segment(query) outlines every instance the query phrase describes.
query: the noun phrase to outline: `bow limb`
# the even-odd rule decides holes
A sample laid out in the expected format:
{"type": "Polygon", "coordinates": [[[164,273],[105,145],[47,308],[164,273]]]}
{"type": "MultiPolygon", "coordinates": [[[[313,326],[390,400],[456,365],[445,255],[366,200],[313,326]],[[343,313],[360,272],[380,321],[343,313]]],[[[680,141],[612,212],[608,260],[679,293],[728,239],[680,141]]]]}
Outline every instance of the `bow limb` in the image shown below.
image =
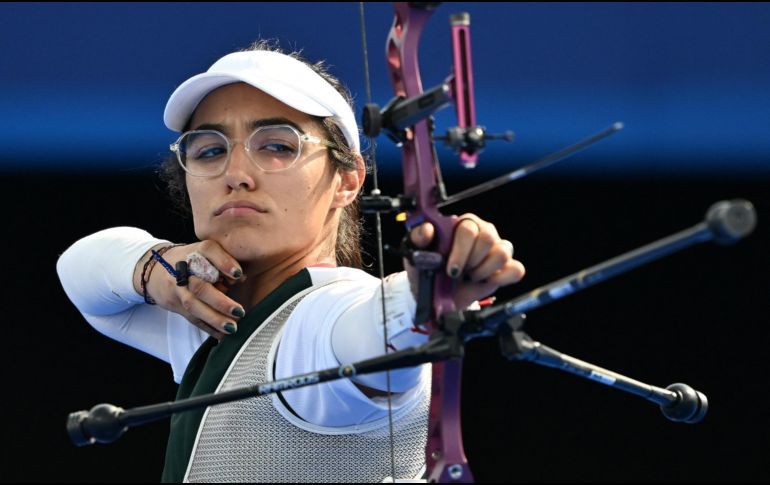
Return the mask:
{"type": "MultiPolygon", "coordinates": [[[[463,449],[460,416],[460,384],[462,364],[461,358],[433,364],[432,391],[426,452],[427,476],[430,481],[473,481],[463,449]]],[[[436,229],[437,251],[446,259],[451,248],[454,229],[458,217],[441,215],[437,207],[438,180],[436,173],[437,163],[432,135],[428,120],[423,119],[405,130],[402,152],[402,162],[404,182],[404,194],[416,200],[416,207],[408,213],[407,227],[411,228],[423,222],[430,222],[436,229]]],[[[423,93],[418,62],[418,48],[420,35],[425,24],[431,15],[433,6],[417,6],[407,3],[396,3],[394,22],[387,39],[386,54],[395,96],[410,98],[423,93]]],[[[454,283],[443,267],[436,272],[433,291],[433,316],[427,324],[430,331],[437,330],[436,317],[454,309],[454,283]]]]}

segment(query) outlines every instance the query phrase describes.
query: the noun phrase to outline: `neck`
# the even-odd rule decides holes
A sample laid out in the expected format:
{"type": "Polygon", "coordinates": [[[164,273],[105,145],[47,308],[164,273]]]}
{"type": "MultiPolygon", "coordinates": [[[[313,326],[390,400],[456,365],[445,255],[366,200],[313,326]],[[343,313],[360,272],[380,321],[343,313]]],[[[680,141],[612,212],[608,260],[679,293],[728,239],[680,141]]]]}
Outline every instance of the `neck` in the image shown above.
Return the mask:
{"type": "Polygon", "coordinates": [[[241,304],[247,311],[259,303],[269,294],[289,278],[306,267],[319,265],[330,266],[336,266],[336,258],[332,249],[331,254],[321,248],[317,248],[305,254],[274,261],[241,262],[246,278],[244,282],[233,286],[228,293],[229,297],[241,304]]]}

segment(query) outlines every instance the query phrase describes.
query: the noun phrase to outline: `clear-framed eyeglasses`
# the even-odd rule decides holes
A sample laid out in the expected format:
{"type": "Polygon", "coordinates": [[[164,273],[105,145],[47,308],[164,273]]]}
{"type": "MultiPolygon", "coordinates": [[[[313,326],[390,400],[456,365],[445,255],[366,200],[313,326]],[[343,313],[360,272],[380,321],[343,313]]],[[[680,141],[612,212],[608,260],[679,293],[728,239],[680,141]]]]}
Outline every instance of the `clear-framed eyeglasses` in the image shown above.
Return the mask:
{"type": "Polygon", "coordinates": [[[194,130],[183,133],[169,148],[175,153],[180,164],[186,172],[193,176],[208,177],[215,177],[224,173],[230,160],[233,149],[238,143],[242,143],[250,159],[261,169],[266,172],[278,172],[292,167],[302,154],[302,149],[305,142],[336,148],[335,144],[309,134],[301,133],[291,125],[270,125],[256,128],[245,141],[232,140],[221,132],[214,130],[194,130]]]}

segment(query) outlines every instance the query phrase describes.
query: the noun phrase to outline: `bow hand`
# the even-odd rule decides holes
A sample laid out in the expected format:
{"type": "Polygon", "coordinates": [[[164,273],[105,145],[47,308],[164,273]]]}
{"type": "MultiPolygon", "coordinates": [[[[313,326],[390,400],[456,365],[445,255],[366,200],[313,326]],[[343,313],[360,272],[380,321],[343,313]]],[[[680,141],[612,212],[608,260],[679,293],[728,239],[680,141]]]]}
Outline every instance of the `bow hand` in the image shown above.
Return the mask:
{"type": "MultiPolygon", "coordinates": [[[[445,271],[456,283],[456,291],[454,295],[454,303],[457,308],[466,308],[474,302],[493,294],[499,287],[516,283],[522,279],[525,273],[525,268],[521,262],[513,258],[513,246],[509,241],[501,239],[494,225],[472,214],[465,214],[459,218],[454,230],[451,249],[445,263],[436,271],[445,271]]],[[[413,228],[409,236],[413,245],[421,249],[428,249],[433,241],[435,234],[434,226],[427,222],[413,228]]],[[[413,295],[419,299],[419,271],[404,257],[404,265],[408,274],[413,295]]]]}

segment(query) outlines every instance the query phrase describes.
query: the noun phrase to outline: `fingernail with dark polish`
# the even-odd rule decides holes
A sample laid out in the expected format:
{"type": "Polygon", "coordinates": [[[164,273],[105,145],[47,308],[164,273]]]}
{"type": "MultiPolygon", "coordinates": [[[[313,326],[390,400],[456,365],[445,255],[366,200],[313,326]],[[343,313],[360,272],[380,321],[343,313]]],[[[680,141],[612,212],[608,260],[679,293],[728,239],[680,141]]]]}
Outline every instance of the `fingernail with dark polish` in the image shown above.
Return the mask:
{"type": "Polygon", "coordinates": [[[228,322],[224,324],[224,330],[229,334],[233,334],[237,332],[237,328],[235,324],[230,322],[228,322]]]}
{"type": "Polygon", "coordinates": [[[235,279],[240,278],[243,274],[241,270],[236,268],[236,269],[233,270],[232,274],[235,279]]]}
{"type": "Polygon", "coordinates": [[[460,270],[458,266],[452,266],[450,269],[450,273],[449,273],[452,278],[457,278],[460,274],[460,270]]]}
{"type": "Polygon", "coordinates": [[[231,314],[236,317],[241,318],[245,316],[245,312],[243,308],[237,307],[236,307],[232,309],[231,314]]]}

